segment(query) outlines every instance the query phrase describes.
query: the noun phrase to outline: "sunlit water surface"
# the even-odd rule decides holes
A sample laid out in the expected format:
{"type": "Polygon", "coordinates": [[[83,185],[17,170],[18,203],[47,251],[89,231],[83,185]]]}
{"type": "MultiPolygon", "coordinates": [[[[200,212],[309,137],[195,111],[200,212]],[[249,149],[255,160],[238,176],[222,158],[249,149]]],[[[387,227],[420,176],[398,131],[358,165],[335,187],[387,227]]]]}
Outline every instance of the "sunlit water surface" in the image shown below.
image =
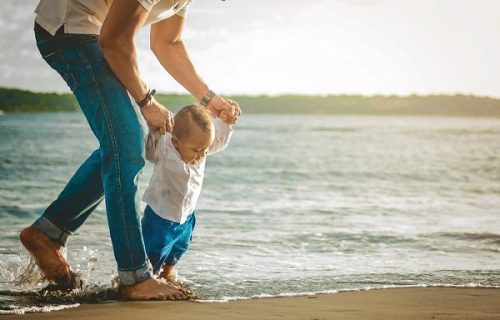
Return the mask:
{"type": "MultiPolygon", "coordinates": [[[[437,117],[401,117],[265,115],[245,115],[237,126],[228,150],[208,158],[204,187],[197,209],[197,223],[191,248],[178,265],[179,274],[203,300],[223,300],[258,296],[378,288],[390,286],[463,286],[496,287],[500,285],[500,119],[437,117]]],[[[104,206],[100,205],[86,223],[69,241],[68,258],[72,265],[91,286],[86,292],[63,298],[43,297],[35,292],[45,286],[31,273],[19,285],[19,280],[30,261],[17,239],[19,231],[34,221],[58,194],[79,164],[97,145],[80,113],[46,113],[42,114],[2,114],[0,121],[0,312],[44,311],[113,298],[108,290],[116,273],[104,206]]],[[[145,189],[153,168],[148,164],[141,179],[141,190],[145,189]]]]}

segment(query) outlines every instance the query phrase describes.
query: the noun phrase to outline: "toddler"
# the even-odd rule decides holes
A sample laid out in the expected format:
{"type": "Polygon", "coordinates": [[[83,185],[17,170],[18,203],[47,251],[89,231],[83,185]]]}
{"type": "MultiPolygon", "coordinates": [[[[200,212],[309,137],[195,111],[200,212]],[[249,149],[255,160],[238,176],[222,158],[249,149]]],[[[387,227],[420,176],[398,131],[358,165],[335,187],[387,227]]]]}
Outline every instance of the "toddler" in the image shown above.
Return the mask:
{"type": "Polygon", "coordinates": [[[196,221],[194,209],[201,191],[203,181],[206,156],[225,149],[229,142],[232,132],[232,125],[223,121],[219,118],[213,119],[203,106],[197,105],[189,105],[181,109],[174,117],[174,127],[171,134],[160,135],[158,131],[150,131],[146,139],[146,159],[154,164],[153,173],[142,200],[147,203],[142,221],[142,230],[147,254],[155,273],[168,281],[176,283],[176,276],[175,265],[188,248],[196,221]]]}

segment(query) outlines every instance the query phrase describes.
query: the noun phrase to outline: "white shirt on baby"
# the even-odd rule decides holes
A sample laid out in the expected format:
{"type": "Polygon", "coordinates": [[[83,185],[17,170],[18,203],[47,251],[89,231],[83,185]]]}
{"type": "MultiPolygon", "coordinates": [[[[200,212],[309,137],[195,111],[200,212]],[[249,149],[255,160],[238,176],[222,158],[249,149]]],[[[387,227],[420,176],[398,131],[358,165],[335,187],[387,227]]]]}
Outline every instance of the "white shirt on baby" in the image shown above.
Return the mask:
{"type": "MultiPolygon", "coordinates": [[[[156,214],[165,219],[183,224],[194,210],[200,194],[203,182],[206,157],[194,165],[184,162],[180,155],[171,142],[171,134],[160,135],[158,131],[152,132],[150,131],[146,139],[146,159],[154,163],[153,173],[150,180],[149,185],[143,196],[143,201],[147,203],[153,210],[156,214]]],[[[215,135],[214,141],[208,151],[208,155],[224,150],[229,143],[233,131],[232,126],[217,118],[214,119],[215,135]]]]}

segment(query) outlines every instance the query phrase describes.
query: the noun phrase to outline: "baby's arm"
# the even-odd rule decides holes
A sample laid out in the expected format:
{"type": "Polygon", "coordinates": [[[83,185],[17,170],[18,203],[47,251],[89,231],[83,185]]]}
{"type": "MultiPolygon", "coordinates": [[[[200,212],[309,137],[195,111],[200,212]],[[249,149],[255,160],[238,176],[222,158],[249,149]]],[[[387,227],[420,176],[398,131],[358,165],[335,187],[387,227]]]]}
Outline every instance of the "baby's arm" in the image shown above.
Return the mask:
{"type": "Polygon", "coordinates": [[[215,129],[215,138],[212,144],[209,149],[209,154],[212,154],[224,150],[228,145],[233,132],[233,125],[227,123],[223,121],[219,118],[215,118],[213,121],[215,129]]]}
{"type": "Polygon", "coordinates": [[[145,140],[145,155],[146,159],[153,163],[157,162],[163,152],[165,152],[165,146],[164,139],[165,135],[161,135],[159,130],[155,130],[153,131],[150,129],[147,136],[145,140]]]}

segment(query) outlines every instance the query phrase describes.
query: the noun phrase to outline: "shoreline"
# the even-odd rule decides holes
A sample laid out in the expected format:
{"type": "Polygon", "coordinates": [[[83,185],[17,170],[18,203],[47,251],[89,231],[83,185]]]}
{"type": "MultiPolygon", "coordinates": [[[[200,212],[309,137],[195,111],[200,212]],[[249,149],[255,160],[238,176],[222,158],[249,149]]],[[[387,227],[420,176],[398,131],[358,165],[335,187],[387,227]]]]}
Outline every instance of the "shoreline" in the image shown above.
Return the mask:
{"type": "Polygon", "coordinates": [[[493,319],[500,319],[500,288],[461,288],[439,287],[411,287],[409,288],[394,288],[357,291],[343,291],[336,293],[305,296],[257,298],[224,302],[160,301],[122,302],[118,301],[93,304],[83,304],[79,307],[46,313],[32,313],[21,315],[0,315],[0,319],[50,319],[54,320],[71,318],[78,319],[100,319],[119,320],[138,317],[142,320],[156,319],[170,315],[177,320],[212,319],[352,319],[493,319]]]}

